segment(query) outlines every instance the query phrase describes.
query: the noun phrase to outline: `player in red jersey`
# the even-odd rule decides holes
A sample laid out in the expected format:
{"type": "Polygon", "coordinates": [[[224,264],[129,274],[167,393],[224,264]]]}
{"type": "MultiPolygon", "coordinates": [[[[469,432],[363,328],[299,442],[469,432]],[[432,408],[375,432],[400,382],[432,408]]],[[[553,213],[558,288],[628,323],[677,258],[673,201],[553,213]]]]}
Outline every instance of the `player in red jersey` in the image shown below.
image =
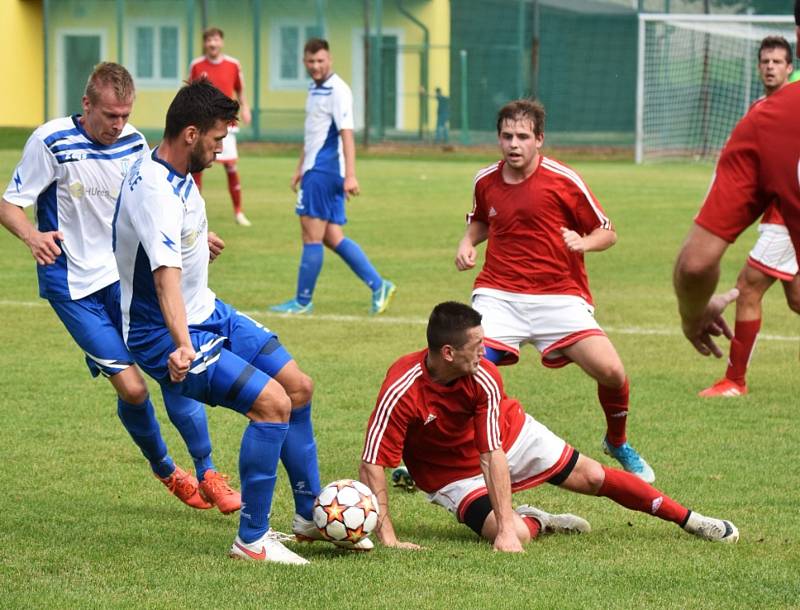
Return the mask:
{"type": "MultiPolygon", "coordinates": [[[[220,28],[212,27],[203,32],[204,55],[193,60],[190,67],[189,81],[205,77],[218,89],[227,96],[239,102],[241,119],[246,125],[251,123],[251,113],[245,97],[243,76],[239,61],[222,53],[224,45],[224,33],[220,28]]],[[[229,191],[233,205],[236,223],[242,226],[251,226],[251,223],[242,211],[241,186],[237,167],[238,153],[236,140],[237,126],[231,126],[227,136],[223,141],[223,149],[216,159],[225,168],[229,191]]],[[[202,188],[202,173],[194,173],[193,177],[198,188],[202,188]]]]}
{"type": "Polygon", "coordinates": [[[604,250],[616,243],[616,233],[596,198],[574,170],[539,153],[544,139],[544,108],[537,102],[519,99],[504,106],[498,114],[497,133],[503,159],[476,174],[473,205],[466,233],[458,247],[455,264],[461,272],[475,267],[477,257],[476,246],[488,239],[485,264],[475,280],[472,305],[484,316],[488,360],[500,365],[518,362],[520,345],[531,342],[541,353],[544,366],[555,368],[574,362],[598,383],[598,397],[606,417],[607,431],[603,443],[604,451],[621,463],[624,469],[651,483],[656,479],[653,470],[627,441],[626,426],[629,403],[629,382],[618,353],[594,317],[594,309],[584,264],[584,253],[604,250]]]}
{"type": "MultiPolygon", "coordinates": [[[[728,246],[763,213],[770,203],[777,202],[796,252],[800,246],[800,186],[797,181],[800,161],[800,84],[791,82],[752,108],[738,123],[721,153],[710,189],[676,261],[673,278],[684,335],[701,355],[721,357],[722,353],[713,338],[723,335],[731,339],[733,334],[722,316],[724,309],[739,294],[736,289],[714,296],[719,277],[720,262],[728,246]]],[[[795,0],[794,13],[800,39],[800,0],[795,0]]]]}
{"type": "MultiPolygon", "coordinates": [[[[778,279],[782,282],[788,305],[794,311],[800,314],[800,279],[796,255],[783,219],[777,205],[773,202],[762,217],[759,229],[760,236],[738,277],[734,335],[730,345],[728,366],[724,377],[699,393],[700,397],[733,397],[747,394],[745,378],[747,369],[761,325],[763,295],[778,279]]],[[[762,40],[759,51],[759,72],[766,94],[755,102],[754,106],[786,85],[793,70],[791,46],[782,36],[768,36],[762,40]]]]}
{"type": "Polygon", "coordinates": [[[589,532],[588,522],[573,515],[552,515],[527,505],[512,508],[512,493],[547,482],[575,492],[606,497],[629,509],[644,512],[674,523],[693,534],[712,541],[736,542],[739,530],[728,521],[705,517],[689,510],[631,473],[606,467],[581,454],[524,411],[519,402],[506,396],[499,371],[485,356],[481,313],[462,303],[446,302],[434,307],[427,326],[428,349],[401,357],[390,367],[369,420],[359,476],[376,494],[381,508],[376,534],[384,546],[420,548],[412,543],[398,541],[389,513],[385,468],[396,467],[403,458],[418,487],[426,493],[428,501],[446,508],[481,537],[493,541],[496,551],[517,552],[541,531],[589,532]]]}

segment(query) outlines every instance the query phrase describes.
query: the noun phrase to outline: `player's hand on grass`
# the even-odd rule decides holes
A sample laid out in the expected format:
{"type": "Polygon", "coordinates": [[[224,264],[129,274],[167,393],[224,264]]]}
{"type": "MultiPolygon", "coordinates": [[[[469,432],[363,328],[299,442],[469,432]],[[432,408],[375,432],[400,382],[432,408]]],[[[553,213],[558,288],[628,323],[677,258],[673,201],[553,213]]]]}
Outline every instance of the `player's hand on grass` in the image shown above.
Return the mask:
{"type": "Polygon", "coordinates": [[[173,383],[178,383],[184,380],[196,355],[194,349],[190,347],[179,347],[169,355],[168,362],[168,367],[170,378],[173,383]]]}
{"type": "Polygon", "coordinates": [[[31,250],[31,254],[39,265],[49,265],[54,263],[57,257],[62,253],[59,245],[55,242],[64,240],[63,232],[59,231],[41,232],[34,228],[29,235],[25,238],[25,242],[31,250]]]}
{"type": "Polygon", "coordinates": [[[568,229],[564,227],[560,227],[562,237],[568,249],[573,252],[585,252],[585,244],[583,236],[574,231],[568,229]]]}
{"type": "Polygon", "coordinates": [[[217,234],[213,232],[208,232],[208,243],[210,255],[210,262],[213,262],[221,253],[224,248],[225,248],[225,244],[223,240],[217,236],[217,234]]]}
{"type": "Polygon", "coordinates": [[[493,547],[495,551],[518,553],[525,552],[514,530],[513,529],[507,532],[498,533],[494,540],[493,547]]]}
{"type": "Polygon", "coordinates": [[[703,313],[702,317],[694,322],[683,320],[682,325],[684,334],[698,352],[705,356],[713,354],[716,358],[721,358],[723,354],[712,338],[715,337],[724,336],[730,340],[733,338],[733,333],[722,315],[726,307],[738,297],[739,293],[738,289],[734,288],[724,293],[713,295],[709,301],[703,313]]]}
{"type": "Polygon", "coordinates": [[[360,189],[359,184],[355,176],[347,176],[344,180],[344,190],[348,199],[351,197],[360,195],[360,189]]]}
{"type": "Polygon", "coordinates": [[[390,548],[395,548],[405,550],[422,550],[423,547],[417,544],[411,542],[401,541],[396,539],[391,542],[382,541],[382,544],[390,548]]]}
{"type": "Polygon", "coordinates": [[[469,239],[464,239],[459,245],[455,260],[455,264],[458,270],[462,271],[474,268],[477,256],[477,250],[469,239]]]}

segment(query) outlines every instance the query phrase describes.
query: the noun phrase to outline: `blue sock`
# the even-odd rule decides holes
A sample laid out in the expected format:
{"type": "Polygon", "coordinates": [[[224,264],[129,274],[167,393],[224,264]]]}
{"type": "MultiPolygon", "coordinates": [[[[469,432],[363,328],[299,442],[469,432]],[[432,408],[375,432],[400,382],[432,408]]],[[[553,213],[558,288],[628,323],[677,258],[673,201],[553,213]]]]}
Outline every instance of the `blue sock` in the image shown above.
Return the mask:
{"type": "Polygon", "coordinates": [[[306,519],[311,519],[315,500],[320,491],[320,483],[316,444],[314,436],[311,415],[311,402],[302,407],[292,410],[287,435],[281,450],[280,458],[289,476],[295,503],[295,511],[306,519]]]}
{"type": "Polygon", "coordinates": [[[316,283],[323,264],[324,248],[321,243],[304,243],[298,274],[296,300],[302,305],[306,305],[311,302],[316,283]]]}
{"type": "Polygon", "coordinates": [[[268,529],[272,499],[277,475],[277,469],[281,448],[289,428],[288,423],[250,422],[243,435],[240,451],[239,464],[241,486],[242,506],[240,514],[239,537],[245,542],[252,542],[263,536],[268,529]]]}
{"type": "Polygon", "coordinates": [[[149,462],[154,473],[161,478],[166,478],[174,471],[175,465],[168,453],[167,448],[160,433],[160,429],[152,403],[148,397],[143,404],[137,405],[126,402],[118,397],[118,415],[124,426],[145,457],[149,462]]]}
{"type": "Polygon", "coordinates": [[[498,364],[502,359],[508,352],[505,350],[499,350],[488,346],[484,346],[485,354],[485,358],[489,360],[494,364],[498,364]]]}
{"type": "Polygon", "coordinates": [[[167,413],[171,421],[182,437],[194,462],[197,480],[202,481],[206,470],[215,469],[211,456],[212,450],[205,409],[202,404],[171,389],[162,387],[162,394],[167,413]]]}
{"type": "Polygon", "coordinates": [[[360,246],[355,241],[345,237],[335,249],[335,251],[348,265],[355,274],[373,291],[377,290],[381,285],[383,280],[369,260],[360,246]]]}

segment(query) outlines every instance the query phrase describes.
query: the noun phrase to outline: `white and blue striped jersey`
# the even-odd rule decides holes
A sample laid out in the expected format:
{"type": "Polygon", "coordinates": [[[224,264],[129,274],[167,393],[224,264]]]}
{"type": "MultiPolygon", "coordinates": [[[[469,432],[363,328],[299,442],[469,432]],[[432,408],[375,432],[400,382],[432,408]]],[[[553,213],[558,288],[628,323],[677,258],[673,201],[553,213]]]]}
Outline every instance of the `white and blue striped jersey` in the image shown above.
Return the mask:
{"type": "Polygon", "coordinates": [[[38,230],[44,232],[60,230],[65,238],[60,244],[62,252],[53,265],[37,265],[40,296],[50,300],[78,300],[117,281],[118,273],[112,254],[111,227],[116,201],[122,181],[129,168],[147,149],[143,135],[130,125],[126,125],[117,141],[110,145],[102,145],[91,139],[79,121],[79,115],[49,121],[35,130],[26,143],[22,157],[3,196],[6,201],[21,207],[35,206],[34,213],[38,230]]]}
{"type": "Polygon", "coordinates": [[[353,101],[350,87],[336,74],[331,74],[321,85],[314,82],[310,84],[305,110],[304,158],[303,173],[312,170],[336,174],[343,178],[345,174],[345,165],[341,138],[339,132],[343,129],[353,130],[353,101]]]}
{"type": "Polygon", "coordinates": [[[182,175],[159,157],[157,147],[132,166],[123,184],[114,221],[114,253],[120,276],[124,339],[132,350],[145,349],[152,335],[165,332],[166,326],[159,304],[152,272],[161,267],[181,268],[181,289],[186,311],[188,324],[200,324],[214,312],[215,295],[208,287],[209,250],[207,237],[208,227],[204,201],[191,175],[182,175]]]}

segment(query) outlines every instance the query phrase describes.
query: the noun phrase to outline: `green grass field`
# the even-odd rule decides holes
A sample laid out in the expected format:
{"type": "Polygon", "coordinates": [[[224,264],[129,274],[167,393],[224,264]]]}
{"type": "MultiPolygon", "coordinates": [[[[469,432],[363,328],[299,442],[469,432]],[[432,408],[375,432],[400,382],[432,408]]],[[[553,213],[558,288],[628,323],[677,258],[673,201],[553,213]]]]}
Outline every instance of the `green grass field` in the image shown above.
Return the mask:
{"type": "MultiPolygon", "coordinates": [[[[795,608],[800,607],[800,477],[795,467],[800,438],[797,422],[798,324],[777,287],[767,294],[763,330],[748,380],[752,394],[740,399],[703,401],[695,393],[722,375],[725,363],[698,357],[681,335],[670,281],[673,260],[708,184],[710,165],[636,166],[620,162],[579,162],[574,165],[598,196],[619,232],[619,243],[607,252],[587,256],[598,316],[625,361],[632,388],[630,439],[655,468],[658,488],[700,512],[733,520],[741,531],[738,546],[716,545],[687,535],[672,524],[625,510],[605,499],[579,496],[546,485],[515,496],[517,503],[533,503],[551,512],[576,512],[591,521],[593,533],[580,537],[547,537],[530,544],[525,555],[500,555],[421,496],[391,489],[390,504],[400,537],[425,546],[419,553],[379,548],[368,554],[347,554],[321,544],[299,547],[312,564],[305,568],[232,562],[226,555],[236,531],[236,517],[192,511],[164,492],[118,421],[111,385],[88,376],[82,356],[45,302],[37,298],[34,265],[26,247],[3,231],[0,237],[0,413],[0,468],[0,608],[131,607],[154,608],[221,607],[326,608],[795,608]]],[[[369,318],[369,293],[337,257],[327,253],[311,317],[293,319],[266,314],[267,306],[292,296],[300,248],[299,230],[288,185],[294,157],[246,157],[240,162],[246,210],[255,226],[246,230],[234,225],[220,167],[209,171],[205,181],[211,228],[227,241],[226,253],[211,267],[211,284],[218,295],[272,328],[315,381],[315,421],[323,481],[356,476],[366,422],[387,367],[400,355],[424,346],[424,320],[434,304],[446,299],[468,300],[474,274],[457,274],[452,261],[471,200],[472,177],[485,160],[364,158],[358,166],[363,195],[349,204],[348,234],[361,243],[382,273],[398,285],[397,297],[385,317],[369,318]]],[[[605,427],[594,384],[574,367],[551,371],[540,366],[533,348],[525,348],[519,365],[503,369],[508,393],[521,399],[526,409],[584,453],[607,462],[598,447],[605,427]]],[[[238,485],[237,452],[245,418],[219,408],[208,410],[216,462],[238,485]]],[[[286,477],[281,473],[273,509],[273,527],[288,531],[293,508],[286,477]]],[[[755,236],[751,230],[726,254],[722,285],[731,286],[755,236]]],[[[159,417],[174,458],[188,469],[189,456],[159,405],[159,417]]],[[[9,177],[20,151],[0,151],[0,176],[9,177]]]]}

